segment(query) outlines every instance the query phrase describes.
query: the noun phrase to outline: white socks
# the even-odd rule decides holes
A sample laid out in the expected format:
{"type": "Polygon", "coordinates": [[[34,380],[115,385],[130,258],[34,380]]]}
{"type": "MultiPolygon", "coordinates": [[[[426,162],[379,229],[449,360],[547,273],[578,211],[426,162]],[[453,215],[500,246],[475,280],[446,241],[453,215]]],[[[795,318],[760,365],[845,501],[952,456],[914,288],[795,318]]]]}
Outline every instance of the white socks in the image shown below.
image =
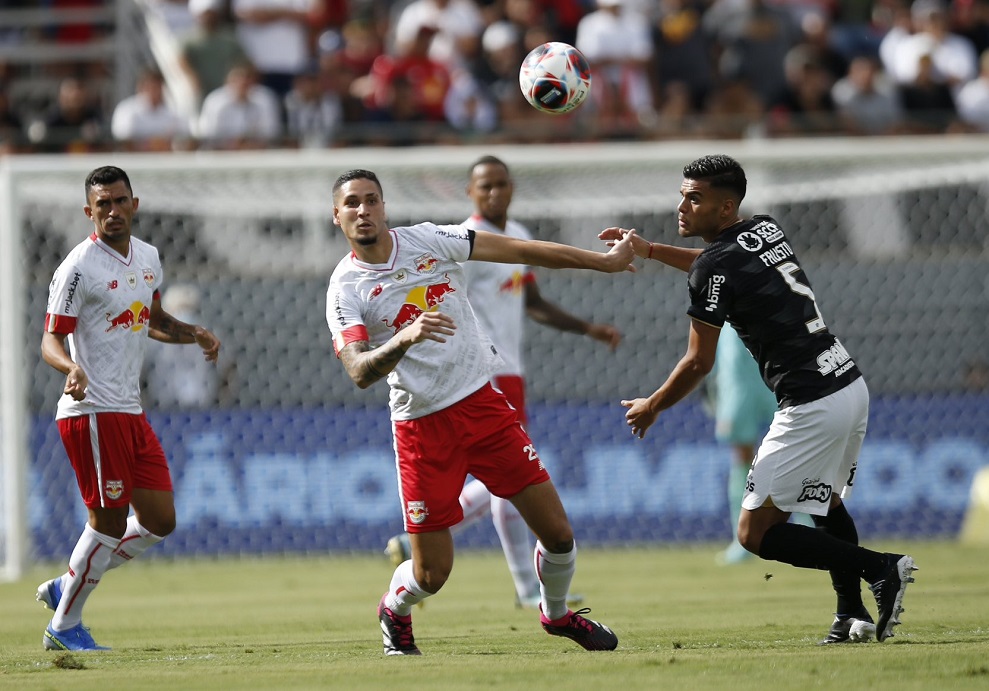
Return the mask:
{"type": "Polygon", "coordinates": [[[385,597],[385,606],[397,616],[406,616],[410,615],[412,607],[433,594],[422,589],[413,576],[413,563],[411,559],[399,565],[395,570],[389,587],[389,591],[385,597]]]}
{"type": "Polygon", "coordinates": [[[533,551],[529,528],[518,511],[510,501],[492,495],[490,500],[493,522],[499,537],[515,587],[517,595],[521,599],[533,596],[539,592],[539,582],[533,567],[532,557],[533,551]]]}
{"type": "Polygon", "coordinates": [[[483,483],[477,480],[471,480],[463,488],[459,498],[464,516],[463,520],[453,528],[458,531],[470,525],[486,515],[491,507],[491,501],[493,497],[483,483]]]}
{"type": "Polygon", "coordinates": [[[109,565],[112,552],[119,545],[120,540],[97,532],[87,523],[69,559],[69,570],[62,578],[62,596],[51,623],[52,628],[58,631],[64,631],[81,623],[83,608],[88,597],[99,583],[109,565]]]}
{"type": "Polygon", "coordinates": [[[53,629],[63,631],[80,623],[83,605],[106,571],[113,569],[143,554],[150,547],[164,539],[151,533],[138,523],[136,516],[132,514],[128,518],[126,532],[120,540],[98,533],[87,523],[81,536],[74,549],[69,562],[69,571],[59,578],[63,596],[52,622],[53,629]],[[86,583],[80,580],[79,574],[85,572],[88,555],[96,551],[96,557],[88,563],[89,575],[85,580],[96,583],[86,583]],[[78,589],[80,594],[71,597],[78,589]],[[86,586],[79,590],[80,584],[86,586]]]}
{"type": "Polygon", "coordinates": [[[575,542],[570,552],[563,554],[556,554],[548,552],[538,540],[534,552],[534,561],[536,572],[540,580],[543,616],[551,620],[560,619],[567,615],[569,609],[566,601],[572,579],[575,572],[576,548],[575,542]]]}
{"type": "Polygon", "coordinates": [[[148,531],[138,523],[136,515],[131,514],[128,519],[126,531],[119,544],[112,554],[108,569],[113,569],[143,554],[146,550],[164,539],[148,531]]]}

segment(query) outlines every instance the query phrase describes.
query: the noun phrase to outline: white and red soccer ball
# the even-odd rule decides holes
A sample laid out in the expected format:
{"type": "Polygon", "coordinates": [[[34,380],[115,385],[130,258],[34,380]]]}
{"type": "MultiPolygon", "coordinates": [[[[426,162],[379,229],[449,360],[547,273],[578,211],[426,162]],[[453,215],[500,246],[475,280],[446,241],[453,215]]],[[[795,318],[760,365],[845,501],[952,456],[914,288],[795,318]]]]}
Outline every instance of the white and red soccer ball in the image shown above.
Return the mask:
{"type": "Polygon", "coordinates": [[[591,87],[591,72],[586,58],[573,46],[560,42],[548,42],[537,47],[528,54],[521,65],[519,76],[520,88],[527,101],[536,109],[549,114],[562,114],[574,110],[586,99],[591,87]]]}

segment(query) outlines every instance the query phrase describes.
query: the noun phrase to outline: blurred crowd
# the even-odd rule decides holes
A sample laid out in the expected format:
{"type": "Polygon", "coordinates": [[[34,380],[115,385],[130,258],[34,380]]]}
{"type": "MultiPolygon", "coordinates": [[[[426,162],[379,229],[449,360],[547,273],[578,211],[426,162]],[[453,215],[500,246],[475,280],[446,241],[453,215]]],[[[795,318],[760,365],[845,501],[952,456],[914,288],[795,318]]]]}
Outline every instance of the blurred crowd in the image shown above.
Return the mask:
{"type": "MultiPolygon", "coordinates": [[[[139,4],[167,26],[175,46],[177,73],[193,95],[192,108],[180,108],[170,94],[176,77],[155,63],[144,67],[129,97],[107,105],[93,92],[83,71],[63,75],[51,103],[41,112],[28,112],[8,97],[5,81],[11,70],[0,65],[0,146],[16,151],[152,150],[482,143],[903,134],[989,131],[989,0],[502,0],[139,0],[139,4]],[[592,66],[593,88],[587,103],[572,114],[549,117],[526,104],[518,88],[518,68],[528,51],[546,41],[570,42],[583,52],[592,66]]],[[[75,0],[85,5],[104,0],[75,0]]]]}

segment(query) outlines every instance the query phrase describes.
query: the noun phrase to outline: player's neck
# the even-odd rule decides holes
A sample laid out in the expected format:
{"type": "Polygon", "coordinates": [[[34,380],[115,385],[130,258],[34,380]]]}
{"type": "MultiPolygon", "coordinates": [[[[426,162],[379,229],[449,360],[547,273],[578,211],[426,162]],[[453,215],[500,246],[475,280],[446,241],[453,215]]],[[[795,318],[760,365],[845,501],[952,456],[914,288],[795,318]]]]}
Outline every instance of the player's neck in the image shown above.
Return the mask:
{"type": "Polygon", "coordinates": [[[98,239],[108,247],[116,252],[121,256],[125,258],[129,256],[130,248],[130,237],[122,238],[111,240],[99,234],[97,234],[98,239]]]}
{"type": "Polygon", "coordinates": [[[495,227],[501,231],[504,232],[506,228],[508,219],[506,214],[500,217],[494,217],[482,215],[481,216],[486,222],[495,227]]]}
{"type": "Polygon", "coordinates": [[[374,244],[363,244],[351,241],[351,248],[355,257],[362,262],[369,264],[384,264],[390,259],[393,246],[393,240],[391,232],[387,231],[378,235],[374,244]]]}

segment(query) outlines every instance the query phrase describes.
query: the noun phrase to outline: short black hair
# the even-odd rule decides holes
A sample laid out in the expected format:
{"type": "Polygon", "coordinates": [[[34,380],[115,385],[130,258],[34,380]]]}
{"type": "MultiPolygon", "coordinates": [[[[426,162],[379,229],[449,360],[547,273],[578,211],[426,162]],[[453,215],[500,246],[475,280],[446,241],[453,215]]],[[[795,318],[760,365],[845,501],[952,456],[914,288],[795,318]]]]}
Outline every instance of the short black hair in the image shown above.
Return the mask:
{"type": "Polygon", "coordinates": [[[85,192],[87,203],[89,198],[89,193],[92,188],[96,186],[106,186],[118,181],[123,181],[132,197],[133,195],[133,190],[128,176],[126,172],[120,168],[113,166],[104,166],[95,169],[88,174],[85,181],[85,192]]]}
{"type": "Polygon", "coordinates": [[[736,160],[727,155],[719,154],[704,156],[686,165],[683,170],[684,179],[699,180],[707,182],[714,188],[728,189],[737,195],[739,202],[746,196],[747,182],[743,168],[736,160]]]}
{"type": "Polygon", "coordinates": [[[364,179],[372,181],[378,188],[379,192],[383,198],[383,191],[382,186],[377,176],[374,172],[364,169],[352,169],[340,175],[333,184],[332,191],[332,195],[334,198],[341,187],[347,183],[356,180],[364,179]]]}
{"type": "Polygon", "coordinates": [[[484,155],[473,162],[470,166],[468,171],[468,175],[471,176],[476,168],[479,166],[488,164],[502,166],[510,175],[510,170],[505,162],[497,157],[492,155],[484,155]]]}

